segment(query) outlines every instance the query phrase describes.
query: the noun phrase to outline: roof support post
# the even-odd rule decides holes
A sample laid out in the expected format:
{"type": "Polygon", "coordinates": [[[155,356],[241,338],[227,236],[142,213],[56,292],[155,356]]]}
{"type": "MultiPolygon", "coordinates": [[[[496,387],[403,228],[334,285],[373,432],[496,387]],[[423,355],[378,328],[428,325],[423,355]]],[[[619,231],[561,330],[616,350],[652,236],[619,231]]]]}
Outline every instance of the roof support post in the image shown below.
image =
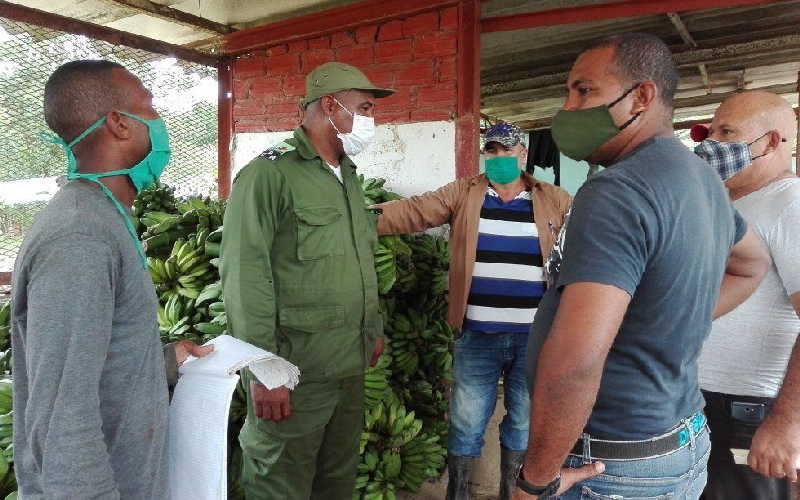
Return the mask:
{"type": "Polygon", "coordinates": [[[231,177],[232,167],[231,154],[233,143],[233,100],[232,89],[233,85],[232,62],[231,57],[222,57],[218,66],[218,195],[220,199],[227,199],[230,194],[232,181],[231,177]]]}
{"type": "Polygon", "coordinates": [[[458,26],[457,93],[457,111],[455,137],[456,178],[462,178],[478,174],[480,134],[479,124],[480,120],[480,17],[481,13],[480,0],[460,0],[458,7],[459,22],[458,26]]]}

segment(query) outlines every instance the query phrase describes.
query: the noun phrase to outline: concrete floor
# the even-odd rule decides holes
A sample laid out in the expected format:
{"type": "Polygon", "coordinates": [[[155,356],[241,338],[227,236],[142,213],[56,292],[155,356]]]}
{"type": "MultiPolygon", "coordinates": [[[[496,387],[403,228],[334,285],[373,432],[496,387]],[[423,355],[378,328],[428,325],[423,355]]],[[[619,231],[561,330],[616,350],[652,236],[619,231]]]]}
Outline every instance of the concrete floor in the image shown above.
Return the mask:
{"type": "MultiPolygon", "coordinates": [[[[500,472],[500,459],[499,426],[505,413],[501,388],[494,413],[487,426],[481,457],[474,466],[471,482],[472,499],[477,500],[496,500],[498,495],[500,472]]],[[[447,471],[446,469],[439,480],[426,482],[417,494],[401,492],[396,496],[401,500],[445,500],[447,485],[447,471]]]]}

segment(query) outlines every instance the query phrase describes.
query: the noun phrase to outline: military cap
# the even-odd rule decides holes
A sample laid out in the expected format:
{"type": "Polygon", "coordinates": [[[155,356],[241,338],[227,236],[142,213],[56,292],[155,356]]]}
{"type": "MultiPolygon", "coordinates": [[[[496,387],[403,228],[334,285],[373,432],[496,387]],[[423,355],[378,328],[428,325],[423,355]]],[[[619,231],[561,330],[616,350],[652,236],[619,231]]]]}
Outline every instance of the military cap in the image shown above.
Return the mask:
{"type": "Polygon", "coordinates": [[[370,91],[378,98],[383,98],[392,95],[395,91],[390,89],[380,88],[372,84],[366,76],[358,68],[339,62],[329,62],[319,66],[306,76],[306,94],[300,105],[304,107],[323,96],[346,90],[357,90],[370,91]]]}

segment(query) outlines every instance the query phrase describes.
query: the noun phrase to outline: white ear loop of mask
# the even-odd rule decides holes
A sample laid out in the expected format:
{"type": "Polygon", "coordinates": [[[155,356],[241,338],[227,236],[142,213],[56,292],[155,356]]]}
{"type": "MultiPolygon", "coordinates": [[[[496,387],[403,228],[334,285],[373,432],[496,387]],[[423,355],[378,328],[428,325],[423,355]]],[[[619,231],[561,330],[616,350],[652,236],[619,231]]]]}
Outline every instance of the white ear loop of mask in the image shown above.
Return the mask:
{"type": "Polygon", "coordinates": [[[351,132],[343,134],[333,122],[331,116],[328,117],[331,124],[336,131],[338,137],[342,143],[345,154],[349,156],[355,156],[361,153],[373,141],[375,134],[374,118],[361,115],[354,113],[349,110],[334,97],[332,97],[335,102],[353,117],[353,122],[351,132]]]}

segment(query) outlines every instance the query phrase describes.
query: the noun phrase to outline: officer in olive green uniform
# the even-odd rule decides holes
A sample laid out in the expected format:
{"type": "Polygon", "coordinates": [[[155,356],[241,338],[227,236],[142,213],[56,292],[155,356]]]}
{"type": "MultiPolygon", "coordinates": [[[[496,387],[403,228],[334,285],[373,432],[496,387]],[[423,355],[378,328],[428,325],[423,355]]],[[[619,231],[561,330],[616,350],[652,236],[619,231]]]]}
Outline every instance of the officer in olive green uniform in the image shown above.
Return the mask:
{"type": "Polygon", "coordinates": [[[221,270],[229,328],[234,336],[282,356],[301,368],[301,382],[293,392],[283,388],[269,391],[246,372],[242,378],[248,393],[248,416],[239,438],[243,453],[242,485],[248,499],[292,500],[301,499],[351,500],[357,471],[359,442],[363,420],[363,372],[382,348],[382,329],[373,256],[377,240],[375,217],[367,209],[355,165],[346,153],[357,154],[374,135],[373,100],[390,95],[392,90],[376,88],[358,69],[339,63],[327,63],[308,74],[304,121],[291,138],[270,148],[249,163],[236,178],[226,212],[221,257],[221,270]]]}

